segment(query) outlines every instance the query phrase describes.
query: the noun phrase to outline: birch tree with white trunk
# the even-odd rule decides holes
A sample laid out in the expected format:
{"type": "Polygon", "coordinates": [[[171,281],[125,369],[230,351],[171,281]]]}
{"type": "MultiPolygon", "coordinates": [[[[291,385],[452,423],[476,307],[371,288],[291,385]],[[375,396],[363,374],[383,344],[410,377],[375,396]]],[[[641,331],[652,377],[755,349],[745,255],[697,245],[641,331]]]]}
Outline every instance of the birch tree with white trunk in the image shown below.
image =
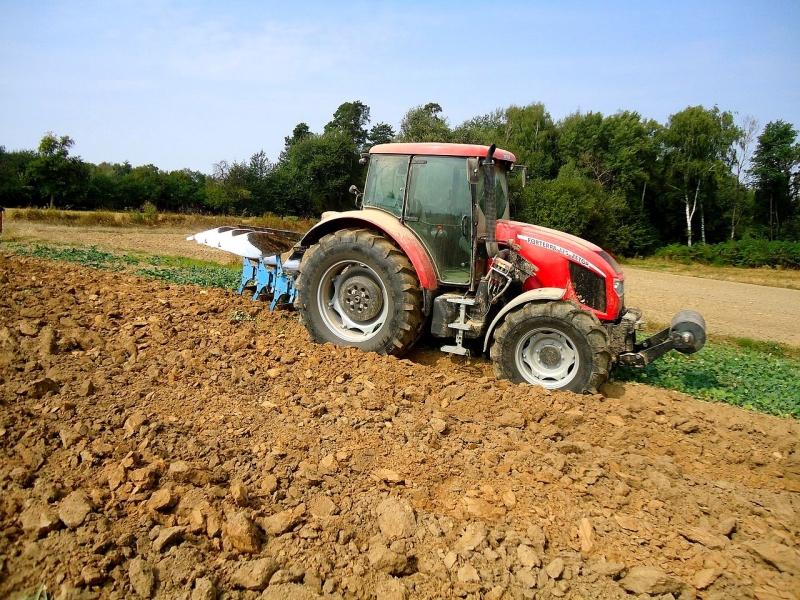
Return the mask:
{"type": "Polygon", "coordinates": [[[742,130],[734,124],[732,113],[719,110],[716,106],[712,109],[706,109],[701,106],[689,107],[670,117],[665,135],[665,157],[668,167],[669,186],[680,193],[684,208],[687,243],[690,247],[693,242],[693,223],[698,207],[702,207],[704,186],[709,182],[715,170],[727,170],[732,161],[733,145],[742,135],[742,130]]]}

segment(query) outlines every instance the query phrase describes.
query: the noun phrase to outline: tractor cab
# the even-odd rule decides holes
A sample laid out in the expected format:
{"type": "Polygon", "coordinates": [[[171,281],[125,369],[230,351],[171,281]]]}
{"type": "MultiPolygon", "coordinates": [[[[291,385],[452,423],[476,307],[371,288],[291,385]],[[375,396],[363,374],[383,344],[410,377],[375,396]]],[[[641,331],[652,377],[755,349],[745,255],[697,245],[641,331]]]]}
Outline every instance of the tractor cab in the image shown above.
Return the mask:
{"type": "MultiPolygon", "coordinates": [[[[487,239],[486,196],[485,178],[479,171],[478,157],[486,154],[486,147],[456,144],[411,143],[378,145],[370,151],[368,172],[363,198],[363,208],[389,212],[400,220],[420,241],[431,258],[439,285],[468,287],[473,291],[485,273],[487,255],[483,241],[487,239]]],[[[495,219],[509,219],[507,172],[513,167],[515,156],[509,152],[496,149],[494,164],[495,219]]]]}

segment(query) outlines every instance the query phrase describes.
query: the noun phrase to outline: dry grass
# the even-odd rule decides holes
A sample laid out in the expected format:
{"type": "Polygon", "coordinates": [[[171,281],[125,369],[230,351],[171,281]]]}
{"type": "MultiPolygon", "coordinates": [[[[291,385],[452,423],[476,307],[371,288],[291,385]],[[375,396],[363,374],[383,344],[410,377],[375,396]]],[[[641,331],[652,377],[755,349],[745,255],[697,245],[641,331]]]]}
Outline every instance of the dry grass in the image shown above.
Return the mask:
{"type": "Polygon", "coordinates": [[[224,225],[239,224],[304,232],[311,228],[318,221],[293,217],[281,217],[267,213],[262,216],[243,218],[231,216],[219,216],[191,214],[95,211],[78,211],[51,209],[24,208],[24,209],[6,209],[6,219],[17,222],[44,223],[56,225],[67,225],[81,227],[99,226],[125,228],[129,227],[180,228],[186,227],[200,229],[208,229],[224,225]]]}
{"type": "Polygon", "coordinates": [[[776,268],[763,268],[753,269],[734,267],[719,267],[696,264],[683,264],[662,259],[649,258],[645,259],[627,259],[620,261],[624,267],[628,267],[665,273],[711,279],[790,289],[800,290],[800,271],[776,268]]]}

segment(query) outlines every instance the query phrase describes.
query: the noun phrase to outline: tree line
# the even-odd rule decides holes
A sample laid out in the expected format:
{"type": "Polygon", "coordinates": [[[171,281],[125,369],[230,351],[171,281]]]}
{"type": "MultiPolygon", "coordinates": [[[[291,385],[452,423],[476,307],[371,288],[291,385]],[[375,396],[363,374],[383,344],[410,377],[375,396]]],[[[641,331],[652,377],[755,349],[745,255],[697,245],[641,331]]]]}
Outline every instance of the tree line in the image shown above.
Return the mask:
{"type": "Polygon", "coordinates": [[[68,136],[45,135],[37,150],[8,151],[0,145],[0,204],[7,206],[43,206],[80,209],[138,210],[147,202],[159,211],[197,211],[243,216],[267,213],[313,217],[327,210],[352,209],[351,184],[363,185],[367,168],[359,163],[359,155],[378,143],[428,141],[492,144],[514,152],[519,164],[527,165],[528,185],[523,188],[519,176],[510,178],[513,217],[579,235],[619,254],[644,254],[669,243],[715,243],[746,238],[797,241],[800,236],[800,145],[793,124],[774,120],[761,129],[756,120],[714,107],[691,106],[672,115],[664,125],[630,110],[607,115],[596,112],[576,112],[556,122],[541,103],[499,109],[452,126],[436,102],[409,109],[397,130],[383,122],[371,126],[370,108],[358,100],[340,105],[321,133],[312,132],[306,123],[299,123],[284,140],[284,148],[273,163],[262,150],[243,162],[221,160],[210,175],[187,169],[166,172],[153,165],[133,167],[128,163],[93,165],[69,153],[75,142],[68,136]]]}

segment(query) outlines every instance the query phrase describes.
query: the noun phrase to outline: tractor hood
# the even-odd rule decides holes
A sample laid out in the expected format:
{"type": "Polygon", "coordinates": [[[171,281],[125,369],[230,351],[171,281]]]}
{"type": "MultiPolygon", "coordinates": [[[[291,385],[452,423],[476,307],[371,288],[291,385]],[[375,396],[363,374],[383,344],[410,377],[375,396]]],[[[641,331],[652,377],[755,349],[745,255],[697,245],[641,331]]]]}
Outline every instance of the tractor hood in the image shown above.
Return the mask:
{"type": "Polygon", "coordinates": [[[603,320],[615,320],[623,305],[624,285],[624,275],[621,268],[614,258],[595,244],[576,236],[544,227],[514,221],[498,220],[496,228],[496,237],[499,242],[512,243],[520,246],[519,253],[539,269],[536,275],[538,287],[556,287],[568,290],[568,296],[574,292],[575,299],[589,307],[603,320]]]}
{"type": "Polygon", "coordinates": [[[525,256],[534,255],[540,258],[552,254],[552,258],[559,259],[565,258],[593,271],[602,276],[614,276],[618,278],[624,278],[622,269],[612,257],[598,246],[588,241],[573,235],[544,227],[514,221],[501,220],[497,222],[496,234],[497,240],[506,241],[512,240],[522,248],[520,252],[525,256]]]}

